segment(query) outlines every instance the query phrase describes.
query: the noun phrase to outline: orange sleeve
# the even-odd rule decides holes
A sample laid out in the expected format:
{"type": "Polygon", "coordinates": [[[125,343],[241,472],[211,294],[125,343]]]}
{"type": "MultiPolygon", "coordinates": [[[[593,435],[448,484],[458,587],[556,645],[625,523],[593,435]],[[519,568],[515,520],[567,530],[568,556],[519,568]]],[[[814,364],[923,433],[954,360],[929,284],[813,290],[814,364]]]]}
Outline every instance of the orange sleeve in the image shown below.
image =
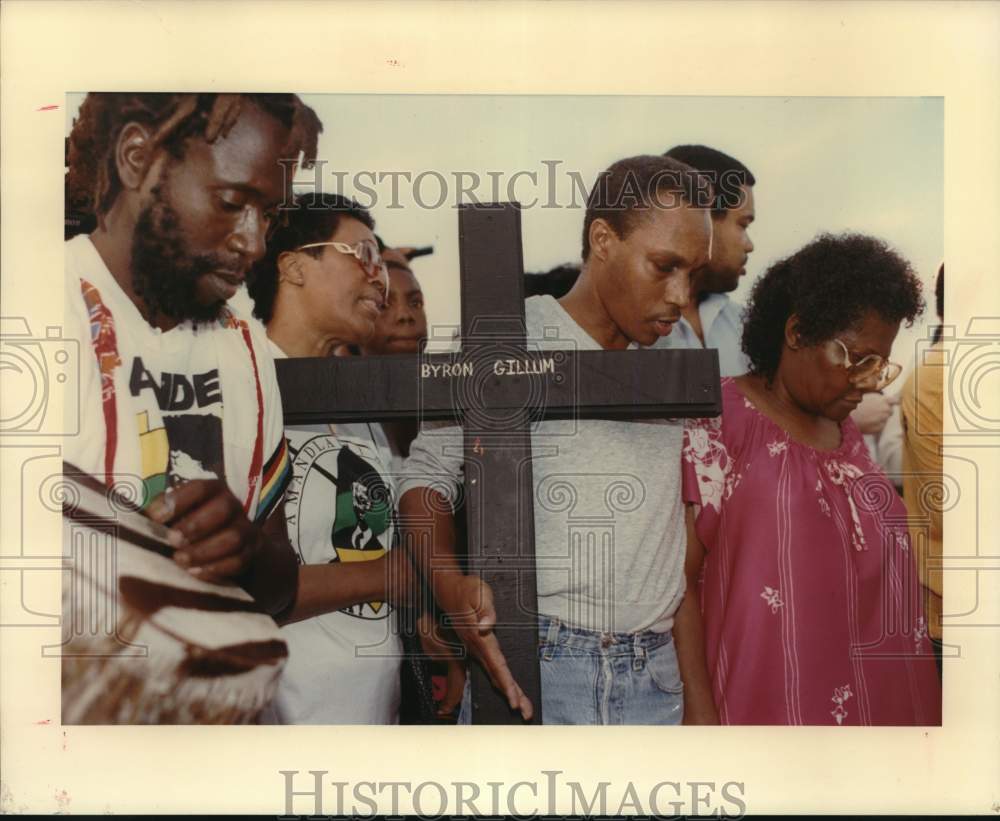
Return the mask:
{"type": "Polygon", "coordinates": [[[943,513],[936,499],[941,495],[942,470],[943,396],[944,368],[941,348],[936,346],[927,350],[904,386],[901,396],[904,432],[903,438],[904,499],[910,519],[911,540],[916,545],[919,573],[922,584],[940,596],[942,592],[941,569],[927,570],[927,559],[939,561],[942,554],[943,526],[943,513]]]}

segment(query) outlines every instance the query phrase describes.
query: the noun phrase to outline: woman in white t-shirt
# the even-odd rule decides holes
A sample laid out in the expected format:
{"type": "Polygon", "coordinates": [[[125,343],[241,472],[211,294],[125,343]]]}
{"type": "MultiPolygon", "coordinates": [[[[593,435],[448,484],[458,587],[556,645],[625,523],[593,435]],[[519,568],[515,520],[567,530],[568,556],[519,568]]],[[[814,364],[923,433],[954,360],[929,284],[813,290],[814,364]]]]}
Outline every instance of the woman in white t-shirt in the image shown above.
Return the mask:
{"type": "MultiPolygon", "coordinates": [[[[385,724],[398,722],[402,650],[388,580],[405,576],[408,565],[403,551],[392,551],[395,496],[390,473],[391,453],[380,425],[363,423],[285,426],[294,475],[284,500],[289,537],[301,561],[297,602],[282,631],[289,645],[289,658],[277,695],[261,720],[276,723],[303,724],[385,724]]],[[[343,346],[363,344],[371,335],[387,293],[388,276],[372,231],[375,224],[366,210],[339,195],[303,195],[268,242],[268,253],[251,274],[249,288],[257,315],[265,322],[274,357],[327,357],[343,346]]]]}

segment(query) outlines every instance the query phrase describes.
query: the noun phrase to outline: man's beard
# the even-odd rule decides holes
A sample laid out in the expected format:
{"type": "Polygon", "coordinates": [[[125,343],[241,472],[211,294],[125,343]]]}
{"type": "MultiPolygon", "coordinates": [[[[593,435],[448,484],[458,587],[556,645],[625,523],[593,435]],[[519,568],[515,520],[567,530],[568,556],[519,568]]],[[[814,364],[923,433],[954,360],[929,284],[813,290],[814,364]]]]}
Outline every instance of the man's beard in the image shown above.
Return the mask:
{"type": "Polygon", "coordinates": [[[700,275],[692,292],[697,294],[699,301],[714,293],[727,293],[738,289],[741,277],[740,271],[742,268],[734,272],[727,271],[721,272],[705,269],[700,275]]]}
{"type": "Polygon", "coordinates": [[[147,318],[151,323],[156,316],[164,316],[179,321],[209,322],[218,319],[224,302],[220,301],[205,305],[197,301],[196,290],[199,278],[208,272],[229,269],[230,265],[214,254],[200,255],[191,253],[181,229],[179,216],[169,201],[169,196],[162,183],[154,187],[151,192],[153,200],[139,215],[134,231],[131,252],[131,268],[133,289],[148,309],[147,318]]]}

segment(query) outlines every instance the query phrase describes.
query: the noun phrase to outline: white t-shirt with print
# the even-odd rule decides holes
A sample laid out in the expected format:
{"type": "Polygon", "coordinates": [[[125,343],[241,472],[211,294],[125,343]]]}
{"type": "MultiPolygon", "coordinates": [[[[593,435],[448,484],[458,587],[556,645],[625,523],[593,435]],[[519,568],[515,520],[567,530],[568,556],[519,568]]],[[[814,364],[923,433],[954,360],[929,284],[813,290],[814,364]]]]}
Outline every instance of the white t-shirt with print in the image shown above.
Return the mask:
{"type": "MultiPolygon", "coordinates": [[[[195,325],[187,321],[164,333],[150,326],[115,280],[88,236],[79,236],[65,244],[66,303],[65,335],[78,345],[80,434],[65,438],[63,458],[142,506],[177,481],[207,478],[223,478],[251,520],[264,520],[279,503],[290,475],[279,391],[263,325],[231,304],[219,320],[195,325]]],[[[191,576],[167,557],[88,531],[86,524],[64,522],[64,551],[75,560],[63,586],[63,624],[75,623],[86,612],[114,614],[119,621],[114,637],[93,625],[70,637],[78,653],[63,657],[63,717],[70,723],[160,723],[243,722],[252,720],[273,694],[284,662],[277,625],[264,614],[243,612],[245,595],[191,576]],[[217,666],[208,675],[191,672],[217,649],[237,647],[241,653],[250,645],[265,651],[250,668],[217,666]],[[141,656],[122,651],[122,634],[147,651],[141,656]],[[216,606],[204,610],[190,601],[207,595],[216,606]],[[95,562],[93,548],[116,548],[95,562]]]]}
{"type": "Polygon", "coordinates": [[[149,325],[114,278],[88,236],[79,235],[66,243],[66,335],[79,341],[80,367],[80,434],[67,439],[63,458],[102,481],[106,481],[109,440],[114,452],[114,480],[146,497],[132,499],[142,505],[178,481],[223,477],[252,520],[263,520],[274,508],[290,475],[284,443],[281,400],[264,329],[258,320],[229,304],[230,321],[195,324],[185,321],[165,333],[149,325]],[[110,315],[118,357],[113,369],[115,425],[111,436],[92,331],[97,324],[80,286],[87,282],[91,301],[97,298],[110,315]],[[259,429],[263,439],[257,472],[250,474],[259,429]]]}
{"type": "MultiPolygon", "coordinates": [[[[344,423],[286,427],[293,476],[284,501],[289,537],[303,564],[375,560],[393,548],[395,491],[389,468],[392,456],[384,432],[379,424],[344,423]]],[[[402,648],[393,607],[387,602],[367,602],[284,626],[281,634],[289,646],[289,659],[276,696],[260,720],[270,723],[297,724],[398,724],[402,648]]],[[[285,356],[271,341],[274,358],[285,356]]]]}

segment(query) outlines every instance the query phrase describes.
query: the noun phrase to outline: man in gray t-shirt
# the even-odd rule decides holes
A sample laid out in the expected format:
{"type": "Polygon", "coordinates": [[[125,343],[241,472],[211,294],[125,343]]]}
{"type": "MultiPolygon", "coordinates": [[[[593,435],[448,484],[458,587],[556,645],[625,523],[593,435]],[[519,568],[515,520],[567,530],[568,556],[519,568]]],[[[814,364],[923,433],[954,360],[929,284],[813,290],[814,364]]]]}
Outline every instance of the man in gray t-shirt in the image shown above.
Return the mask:
{"type": "MultiPolygon", "coordinates": [[[[685,595],[684,566],[686,535],[680,485],[681,424],[665,421],[562,420],[537,423],[532,431],[535,526],[543,712],[545,723],[604,724],[679,723],[682,715],[682,685],[670,631],[682,632],[688,621],[675,619],[685,595]]],[[[648,346],[671,331],[688,299],[690,272],[708,259],[711,226],[707,209],[696,207],[697,184],[689,168],[669,158],[642,156],[619,161],[601,174],[589,197],[584,226],[582,271],[572,290],[559,300],[544,295],[526,300],[527,343],[540,349],[622,349],[648,346]]],[[[433,556],[420,557],[439,605],[459,620],[457,631],[514,707],[530,714],[531,706],[510,675],[491,628],[494,617],[488,587],[482,608],[472,614],[456,604],[478,580],[463,576],[454,557],[452,510],[462,479],[462,434],[459,426],[426,426],[412,445],[399,488],[403,528],[432,527],[433,556]]]]}

